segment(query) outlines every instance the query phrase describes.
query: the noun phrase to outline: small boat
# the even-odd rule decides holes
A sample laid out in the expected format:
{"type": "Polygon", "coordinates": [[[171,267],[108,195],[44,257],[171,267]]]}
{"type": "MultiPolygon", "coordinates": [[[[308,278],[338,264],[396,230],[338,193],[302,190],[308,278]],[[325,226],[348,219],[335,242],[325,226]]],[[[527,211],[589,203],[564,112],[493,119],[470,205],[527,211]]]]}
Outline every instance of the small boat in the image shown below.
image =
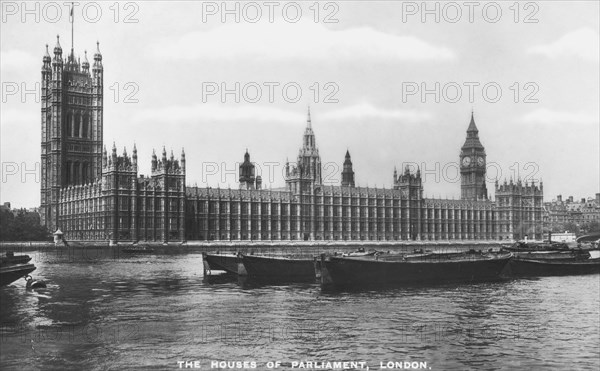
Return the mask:
{"type": "Polygon", "coordinates": [[[288,282],[314,282],[320,273],[320,265],[318,261],[315,257],[306,257],[262,256],[241,254],[243,264],[248,274],[248,277],[261,280],[288,282]]]}
{"type": "Polygon", "coordinates": [[[5,256],[0,258],[0,286],[8,285],[23,277],[25,277],[36,269],[34,265],[29,263],[31,257],[27,255],[14,256],[13,252],[7,252],[5,256]]]}
{"type": "Polygon", "coordinates": [[[518,241],[512,245],[504,248],[509,251],[516,252],[539,251],[566,251],[570,249],[566,243],[560,242],[532,242],[518,241]]]}
{"type": "Polygon", "coordinates": [[[203,253],[203,261],[204,271],[205,275],[210,275],[214,271],[223,271],[234,274],[239,275],[245,275],[247,274],[241,258],[238,253],[223,253],[217,252],[215,253],[203,253]]]}
{"type": "Polygon", "coordinates": [[[131,246],[123,247],[122,252],[127,253],[132,253],[149,254],[154,252],[154,249],[149,246],[145,245],[133,245],[131,246]]]}
{"type": "Polygon", "coordinates": [[[555,261],[551,259],[537,259],[515,258],[510,261],[509,266],[511,274],[515,276],[551,276],[572,275],[595,274],[600,273],[600,258],[588,259],[587,260],[555,261]]]}
{"type": "Polygon", "coordinates": [[[537,251],[517,252],[513,252],[514,258],[517,259],[541,260],[562,261],[580,261],[589,259],[591,255],[590,255],[589,251],[576,249],[568,251],[537,251]]]}
{"type": "Polygon", "coordinates": [[[321,282],[323,286],[347,286],[428,283],[462,282],[496,280],[500,279],[503,270],[512,256],[511,252],[489,253],[468,253],[454,254],[450,257],[433,258],[429,257],[407,259],[401,254],[388,256],[384,258],[377,257],[357,258],[340,257],[321,255],[321,282]]]}
{"type": "Polygon", "coordinates": [[[360,248],[355,251],[341,254],[343,256],[353,257],[360,256],[372,256],[379,252],[375,250],[367,251],[366,252],[364,248],[360,248]]]}

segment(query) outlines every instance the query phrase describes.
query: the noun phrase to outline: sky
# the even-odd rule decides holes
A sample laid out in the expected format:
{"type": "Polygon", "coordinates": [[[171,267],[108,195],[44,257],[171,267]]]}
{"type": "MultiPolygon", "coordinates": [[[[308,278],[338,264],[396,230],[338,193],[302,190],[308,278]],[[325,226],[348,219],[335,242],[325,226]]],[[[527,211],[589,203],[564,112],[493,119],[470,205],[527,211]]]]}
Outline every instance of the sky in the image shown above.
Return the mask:
{"type": "MultiPolygon", "coordinates": [[[[79,2],[74,9],[74,50],[83,60],[85,50],[91,62],[98,40],[104,66],[104,144],[110,149],[114,141],[120,154],[126,146],[129,154],[135,142],[138,151],[140,174],[149,175],[152,151],[172,150],[177,158],[185,147],[188,185],[238,188],[236,171],[247,148],[266,189],[283,187],[285,160],[295,161],[301,144],[309,105],[326,184],[339,184],[346,149],[351,152],[357,186],[391,188],[394,167],[419,166],[423,177],[424,194],[428,197],[460,198],[460,180],[457,174],[459,156],[472,111],[486,152],[488,189],[493,196],[494,182],[519,178],[544,184],[544,200],[553,200],[558,195],[590,198],[600,191],[599,5],[598,1],[474,2],[471,7],[462,2],[418,2],[366,1],[228,2],[225,9],[222,2],[146,1],[138,2],[79,2]]],[[[62,2],[1,2],[0,45],[0,75],[2,90],[0,117],[1,202],[11,202],[13,207],[39,207],[40,111],[39,93],[40,71],[46,43],[52,52],[58,34],[65,54],[71,47],[70,7],[62,2]]]]}

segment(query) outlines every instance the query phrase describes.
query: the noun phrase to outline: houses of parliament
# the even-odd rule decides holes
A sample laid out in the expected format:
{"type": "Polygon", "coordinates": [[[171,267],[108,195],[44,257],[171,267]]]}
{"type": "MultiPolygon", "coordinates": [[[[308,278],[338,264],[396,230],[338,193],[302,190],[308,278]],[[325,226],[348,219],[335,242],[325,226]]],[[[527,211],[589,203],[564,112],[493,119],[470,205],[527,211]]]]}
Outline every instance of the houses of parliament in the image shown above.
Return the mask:
{"type": "Polygon", "coordinates": [[[116,242],[157,241],[161,242],[198,240],[203,241],[319,241],[497,240],[542,239],[543,184],[512,182],[496,183],[494,200],[489,196],[485,180],[487,158],[473,115],[467,128],[466,139],[460,151],[461,200],[424,198],[420,171],[407,168],[391,174],[392,186],[386,189],[356,186],[350,152],[345,153],[341,183],[336,186],[322,184],[321,160],[309,112],[297,160],[286,164],[285,188],[265,190],[247,151],[239,168],[239,189],[186,186],[186,158],[183,150],[178,158],[164,149],[151,157],[151,173],[148,177],[138,173],[137,147],[119,154],[114,145],[108,151],[103,145],[103,58],[98,45],[91,64],[85,54],[83,61],[76,59],[73,49],[64,57],[58,36],[52,57],[47,46],[42,65],[41,133],[41,221],[52,231],[61,230],[67,240],[108,240],[116,242]]]}

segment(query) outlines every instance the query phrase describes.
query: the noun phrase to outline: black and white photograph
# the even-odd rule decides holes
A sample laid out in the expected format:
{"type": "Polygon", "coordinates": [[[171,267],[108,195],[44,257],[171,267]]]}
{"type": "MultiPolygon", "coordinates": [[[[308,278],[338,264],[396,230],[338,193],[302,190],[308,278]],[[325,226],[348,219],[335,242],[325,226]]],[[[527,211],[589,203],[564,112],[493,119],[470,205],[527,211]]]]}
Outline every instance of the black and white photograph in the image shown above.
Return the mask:
{"type": "Polygon", "coordinates": [[[196,1],[191,0],[19,1],[0,0],[0,370],[600,370],[600,2],[596,0],[402,1],[398,0],[196,1]]]}

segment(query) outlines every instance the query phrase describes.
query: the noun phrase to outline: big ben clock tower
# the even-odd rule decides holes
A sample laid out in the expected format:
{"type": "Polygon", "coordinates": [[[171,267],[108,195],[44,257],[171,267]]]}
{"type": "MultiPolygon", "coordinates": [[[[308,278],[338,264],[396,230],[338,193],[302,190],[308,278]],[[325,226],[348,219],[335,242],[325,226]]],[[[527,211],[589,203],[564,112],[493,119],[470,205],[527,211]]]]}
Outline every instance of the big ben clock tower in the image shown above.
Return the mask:
{"type": "Polygon", "coordinates": [[[465,142],[461,149],[460,158],[461,188],[461,199],[470,200],[487,199],[487,190],[485,181],[486,165],[486,155],[485,150],[479,139],[478,132],[472,112],[471,120],[467,132],[467,137],[465,142]]]}

